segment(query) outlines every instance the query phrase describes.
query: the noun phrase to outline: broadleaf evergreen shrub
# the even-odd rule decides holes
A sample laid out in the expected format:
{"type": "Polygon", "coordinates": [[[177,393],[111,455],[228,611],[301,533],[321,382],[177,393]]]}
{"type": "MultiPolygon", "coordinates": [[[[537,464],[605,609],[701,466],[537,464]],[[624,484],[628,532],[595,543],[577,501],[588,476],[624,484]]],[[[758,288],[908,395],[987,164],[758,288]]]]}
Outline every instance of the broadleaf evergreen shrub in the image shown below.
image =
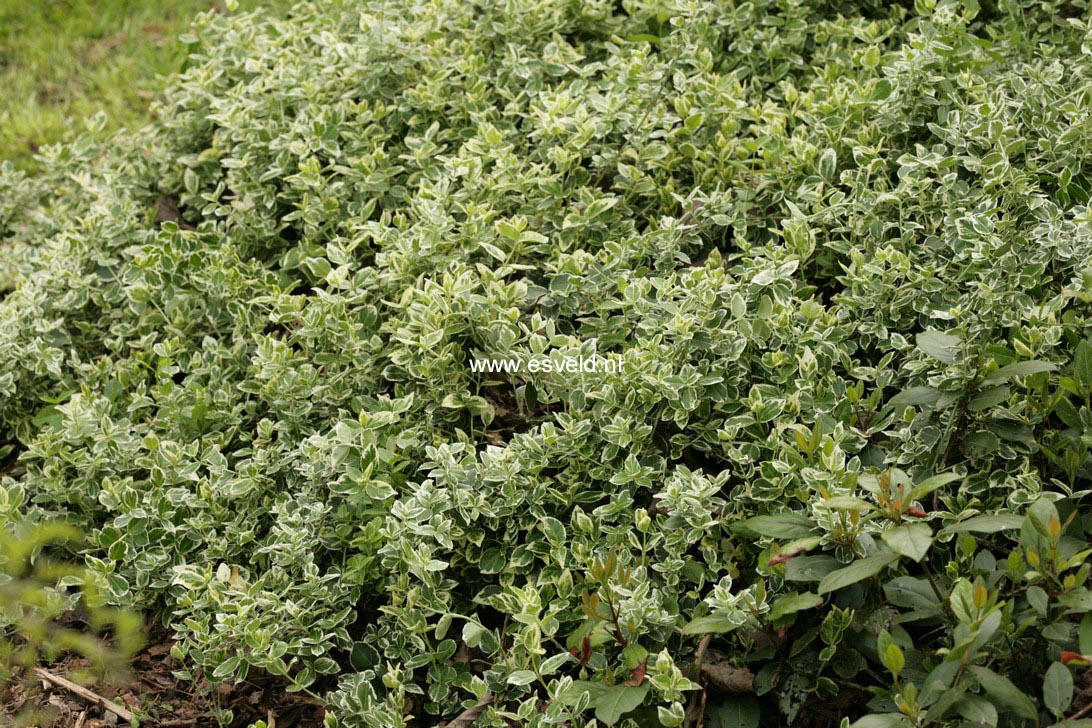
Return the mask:
{"type": "Polygon", "coordinates": [[[706,719],[745,715],[786,723],[861,718],[861,726],[1064,717],[1066,680],[1091,640],[1087,503],[1092,417],[1090,151],[1092,147],[1092,39],[1083,2],[1013,0],[985,3],[668,2],[326,0],[298,5],[287,17],[204,15],[192,37],[189,61],[146,130],[101,140],[93,133],[46,154],[39,177],[0,173],[5,295],[0,307],[0,420],[11,466],[7,519],[28,511],[66,518],[92,535],[86,558],[116,604],[160,611],[179,639],[177,654],[215,680],[240,680],[255,668],[286,676],[292,689],[323,690],[332,683],[330,726],[425,725],[484,701],[478,725],[693,724],[704,674],[694,655],[752,670],[757,701],[707,689],[706,719]],[[620,373],[485,375],[470,371],[473,357],[588,356],[618,354],[620,373]]]}

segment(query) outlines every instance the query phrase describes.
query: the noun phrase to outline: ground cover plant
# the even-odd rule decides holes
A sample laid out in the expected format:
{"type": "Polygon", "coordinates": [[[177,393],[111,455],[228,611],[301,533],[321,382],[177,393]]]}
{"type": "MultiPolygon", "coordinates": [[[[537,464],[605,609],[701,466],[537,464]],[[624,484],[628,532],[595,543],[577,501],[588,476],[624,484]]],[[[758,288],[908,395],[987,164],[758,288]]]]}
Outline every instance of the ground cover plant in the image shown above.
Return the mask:
{"type": "Polygon", "coordinates": [[[0,516],[11,528],[58,518],[88,534],[81,556],[107,602],[161,616],[190,675],[234,684],[265,673],[327,702],[327,726],[500,725],[1088,725],[1092,643],[1089,485],[1092,436],[1091,34],[1085,2],[667,2],[324,1],[297,5],[286,17],[205,15],[194,28],[191,55],[147,129],[103,139],[92,133],[45,154],[34,177],[5,166],[0,179],[3,300],[0,304],[0,423],[5,461],[0,516]],[[591,357],[617,355],[619,372],[473,372],[475,358],[591,357]]]}

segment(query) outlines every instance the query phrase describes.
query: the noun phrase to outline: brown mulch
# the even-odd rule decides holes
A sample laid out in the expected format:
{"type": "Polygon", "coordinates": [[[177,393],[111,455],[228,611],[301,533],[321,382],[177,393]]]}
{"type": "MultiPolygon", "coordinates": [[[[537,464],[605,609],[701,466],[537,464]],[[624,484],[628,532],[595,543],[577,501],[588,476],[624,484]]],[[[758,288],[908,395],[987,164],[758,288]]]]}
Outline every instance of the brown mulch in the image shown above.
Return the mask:
{"type": "MultiPolygon", "coordinates": [[[[311,697],[286,693],[283,680],[268,675],[253,675],[238,684],[226,683],[214,689],[198,671],[193,681],[181,681],[173,674],[184,666],[169,655],[173,643],[163,634],[151,634],[148,645],[130,661],[129,674],[121,683],[110,684],[86,675],[88,663],[83,657],[69,656],[44,667],[53,675],[68,678],[134,713],[142,726],[158,728],[219,728],[211,716],[215,705],[234,711],[232,726],[242,728],[262,718],[273,728],[318,728],[323,722],[324,708],[311,697]]],[[[125,725],[117,716],[65,690],[30,675],[23,674],[6,686],[0,685],[0,726],[39,726],[43,728],[112,728],[125,725]]]]}

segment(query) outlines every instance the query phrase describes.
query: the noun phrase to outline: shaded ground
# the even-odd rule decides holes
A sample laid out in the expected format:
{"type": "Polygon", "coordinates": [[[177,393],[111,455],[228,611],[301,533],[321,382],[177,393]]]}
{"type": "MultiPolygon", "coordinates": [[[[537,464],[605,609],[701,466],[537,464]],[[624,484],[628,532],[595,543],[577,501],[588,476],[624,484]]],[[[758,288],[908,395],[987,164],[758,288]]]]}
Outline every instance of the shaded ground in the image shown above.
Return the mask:
{"type": "MultiPolygon", "coordinates": [[[[245,726],[264,719],[271,728],[310,728],[322,725],[323,710],[312,697],[285,693],[282,682],[270,677],[255,677],[243,683],[223,685],[214,692],[202,675],[192,682],[178,680],[173,673],[183,666],[169,655],[173,643],[160,633],[130,662],[131,675],[120,685],[104,684],[93,679],[79,678],[79,683],[141,717],[140,724],[152,728],[211,728],[218,725],[211,715],[217,706],[234,712],[233,726],[245,726]]],[[[67,690],[24,675],[0,693],[0,724],[7,726],[28,719],[32,725],[54,728],[100,728],[125,724],[116,716],[67,690]]],[[[46,667],[51,674],[76,680],[88,664],[85,658],[69,657],[46,667]]]]}

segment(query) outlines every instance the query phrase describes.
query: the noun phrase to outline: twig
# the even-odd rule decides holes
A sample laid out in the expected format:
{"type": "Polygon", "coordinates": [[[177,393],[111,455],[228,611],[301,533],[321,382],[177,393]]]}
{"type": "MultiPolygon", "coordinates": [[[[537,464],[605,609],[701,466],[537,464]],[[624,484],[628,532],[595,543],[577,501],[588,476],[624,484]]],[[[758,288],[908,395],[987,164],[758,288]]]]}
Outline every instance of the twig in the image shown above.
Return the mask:
{"type": "MultiPolygon", "coordinates": [[[[685,715],[685,726],[701,725],[704,713],[704,687],[698,692],[693,693],[689,702],[685,715]]],[[[694,659],[690,669],[691,678],[696,681],[700,679],[706,652],[710,643],[713,634],[706,633],[701,639],[695,652],[694,659]]]]}
{"type": "Polygon", "coordinates": [[[742,667],[736,667],[726,663],[705,664],[702,668],[702,674],[706,676],[709,681],[725,692],[734,693],[754,693],[754,676],[749,669],[742,667]]]}
{"type": "Polygon", "coordinates": [[[484,696],[473,706],[465,710],[448,724],[446,724],[447,728],[470,728],[473,724],[490,704],[493,700],[494,695],[490,692],[486,692],[484,696]]]}
{"type": "Polygon", "coordinates": [[[94,705],[110,712],[116,715],[123,720],[131,722],[133,718],[133,714],[125,708],[80,685],[62,677],[54,675],[43,668],[35,667],[34,672],[39,678],[62,688],[88,701],[94,705]]]}
{"type": "Polygon", "coordinates": [[[701,639],[695,652],[694,660],[691,668],[691,672],[695,678],[701,673],[706,653],[713,634],[707,633],[701,639]]]}
{"type": "Polygon", "coordinates": [[[1067,722],[1079,719],[1083,717],[1092,712],[1092,701],[1091,701],[1078,711],[1068,718],[1066,720],[1067,722]]]}

